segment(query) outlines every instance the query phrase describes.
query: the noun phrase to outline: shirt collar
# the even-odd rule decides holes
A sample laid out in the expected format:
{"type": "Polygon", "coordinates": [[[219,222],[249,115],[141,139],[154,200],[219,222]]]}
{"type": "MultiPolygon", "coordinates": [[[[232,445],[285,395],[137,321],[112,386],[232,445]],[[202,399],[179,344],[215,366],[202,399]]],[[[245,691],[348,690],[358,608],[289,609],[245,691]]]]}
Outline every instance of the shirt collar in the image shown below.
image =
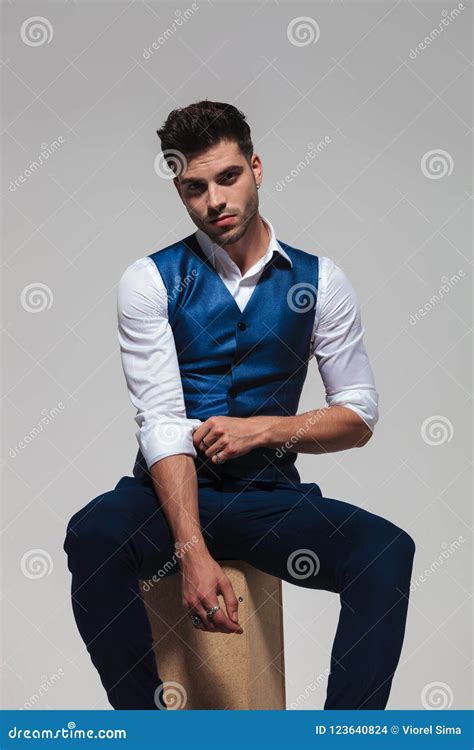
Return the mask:
{"type": "MultiPolygon", "coordinates": [[[[221,258],[225,260],[229,258],[228,254],[225,249],[216,243],[202,230],[198,228],[194,235],[207,258],[211,260],[212,264],[215,265],[215,254],[218,254],[221,258]]],[[[280,253],[289,263],[292,268],[293,265],[292,260],[282,247],[276,238],[274,229],[270,221],[261,215],[262,219],[270,231],[270,237],[267,251],[264,257],[264,265],[270,260],[275,252],[280,253]]]]}

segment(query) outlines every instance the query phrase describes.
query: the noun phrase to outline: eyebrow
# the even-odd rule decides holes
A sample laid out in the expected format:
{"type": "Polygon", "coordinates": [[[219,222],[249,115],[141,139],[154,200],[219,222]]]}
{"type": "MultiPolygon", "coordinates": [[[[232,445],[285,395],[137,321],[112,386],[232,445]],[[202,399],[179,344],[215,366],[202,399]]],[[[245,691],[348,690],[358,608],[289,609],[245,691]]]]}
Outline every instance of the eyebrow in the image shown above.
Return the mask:
{"type": "MultiPolygon", "coordinates": [[[[217,178],[221,177],[228,172],[233,170],[237,170],[242,173],[243,167],[240,165],[229,165],[218,173],[217,178]]],[[[188,184],[202,182],[202,179],[195,177],[197,178],[183,178],[180,182],[181,185],[186,185],[188,184]]]]}

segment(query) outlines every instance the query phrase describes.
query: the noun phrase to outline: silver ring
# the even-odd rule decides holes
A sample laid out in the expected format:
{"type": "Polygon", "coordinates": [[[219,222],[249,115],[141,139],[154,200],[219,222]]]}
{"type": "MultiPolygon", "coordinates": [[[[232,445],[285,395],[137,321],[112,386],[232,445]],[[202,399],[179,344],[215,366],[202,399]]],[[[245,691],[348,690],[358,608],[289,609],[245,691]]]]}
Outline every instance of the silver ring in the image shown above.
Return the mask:
{"type": "Polygon", "coordinates": [[[216,605],[215,605],[206,612],[208,619],[212,620],[214,615],[217,611],[221,609],[220,605],[218,604],[216,605]]]}
{"type": "Polygon", "coordinates": [[[215,455],[217,462],[220,464],[225,462],[225,459],[220,459],[219,457],[219,453],[222,451],[217,451],[215,455]]]}
{"type": "Polygon", "coordinates": [[[190,613],[190,618],[194,627],[198,628],[202,626],[203,624],[201,618],[197,615],[190,613]]]}

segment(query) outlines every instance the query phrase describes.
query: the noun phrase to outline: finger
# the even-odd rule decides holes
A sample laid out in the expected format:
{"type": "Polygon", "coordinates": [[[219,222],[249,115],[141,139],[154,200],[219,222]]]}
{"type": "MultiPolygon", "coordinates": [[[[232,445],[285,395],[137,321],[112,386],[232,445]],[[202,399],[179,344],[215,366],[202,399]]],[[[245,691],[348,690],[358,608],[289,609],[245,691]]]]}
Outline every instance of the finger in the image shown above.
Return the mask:
{"type": "Polygon", "coordinates": [[[213,633],[216,629],[213,622],[207,618],[206,609],[201,605],[196,605],[193,610],[193,614],[197,614],[201,619],[202,625],[197,628],[201,630],[205,630],[213,633]]]}
{"type": "Polygon", "coordinates": [[[208,438],[206,438],[206,443],[209,447],[205,449],[206,456],[210,457],[214,457],[215,453],[220,450],[223,451],[225,445],[223,440],[218,438],[213,442],[210,442],[208,438]]]}
{"type": "Polygon", "coordinates": [[[199,444],[202,438],[208,433],[209,429],[209,425],[207,425],[207,420],[193,431],[192,436],[193,441],[195,446],[199,444]]]}
{"type": "Polygon", "coordinates": [[[206,453],[207,451],[218,438],[213,432],[212,428],[209,428],[206,433],[202,435],[199,444],[199,449],[206,453]]]}
{"type": "Polygon", "coordinates": [[[238,624],[238,600],[236,596],[231,582],[228,576],[224,575],[219,580],[219,584],[218,593],[223,595],[228,616],[231,621],[238,624]]]}
{"type": "Polygon", "coordinates": [[[223,610],[219,610],[219,611],[215,613],[212,619],[217,627],[223,629],[223,632],[230,633],[239,633],[239,634],[243,632],[242,628],[237,623],[233,623],[228,617],[223,610]]]}
{"type": "MultiPolygon", "coordinates": [[[[225,632],[236,632],[241,629],[239,625],[231,621],[222,608],[213,614],[212,619],[213,622],[217,628],[223,628],[225,632]]],[[[206,608],[209,609],[220,602],[216,601],[213,604],[209,599],[209,607],[207,604],[207,600],[205,600],[206,608]]]]}

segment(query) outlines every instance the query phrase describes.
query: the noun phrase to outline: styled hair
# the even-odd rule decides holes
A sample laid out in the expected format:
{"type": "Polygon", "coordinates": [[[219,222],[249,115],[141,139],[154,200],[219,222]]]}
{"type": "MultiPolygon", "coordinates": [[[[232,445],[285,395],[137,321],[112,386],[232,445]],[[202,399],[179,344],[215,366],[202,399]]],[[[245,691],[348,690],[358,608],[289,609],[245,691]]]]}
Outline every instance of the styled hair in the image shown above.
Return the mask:
{"type": "Polygon", "coordinates": [[[178,108],[171,111],[162,127],[156,131],[161,141],[161,149],[170,169],[176,172],[177,161],[175,152],[180,152],[186,158],[199,154],[223,140],[235,141],[238,145],[240,151],[249,163],[253,152],[250,128],[243,113],[231,104],[211,101],[205,99],[182,108],[178,108]],[[171,152],[167,158],[167,151],[171,152]]]}

